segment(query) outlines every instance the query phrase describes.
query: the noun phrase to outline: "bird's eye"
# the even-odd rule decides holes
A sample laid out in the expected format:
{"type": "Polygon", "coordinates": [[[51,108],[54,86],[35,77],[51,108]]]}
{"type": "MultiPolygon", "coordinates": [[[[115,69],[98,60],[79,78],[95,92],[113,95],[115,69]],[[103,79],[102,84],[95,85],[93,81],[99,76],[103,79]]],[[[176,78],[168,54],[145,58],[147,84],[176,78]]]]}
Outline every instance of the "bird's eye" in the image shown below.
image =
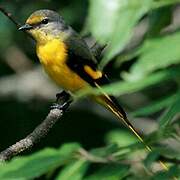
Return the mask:
{"type": "Polygon", "coordinates": [[[44,19],[40,22],[43,24],[48,24],[49,20],[50,19],[45,18],[47,19],[44,19]]]}

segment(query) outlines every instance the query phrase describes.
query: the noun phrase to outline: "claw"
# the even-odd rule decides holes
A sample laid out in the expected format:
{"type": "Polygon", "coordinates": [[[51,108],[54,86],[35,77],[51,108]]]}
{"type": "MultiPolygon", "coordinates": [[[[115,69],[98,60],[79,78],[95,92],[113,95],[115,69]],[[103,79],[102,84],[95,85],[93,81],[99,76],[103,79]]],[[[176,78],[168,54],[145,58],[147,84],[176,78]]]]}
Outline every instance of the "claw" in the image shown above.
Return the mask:
{"type": "Polygon", "coordinates": [[[56,101],[57,103],[63,101],[68,101],[70,98],[71,97],[70,94],[65,91],[60,92],[62,93],[57,93],[56,96],[56,101]]]}
{"type": "Polygon", "coordinates": [[[69,106],[69,104],[73,101],[69,101],[65,102],[63,104],[53,103],[53,105],[49,108],[53,109],[57,109],[65,111],[69,106]]]}
{"type": "Polygon", "coordinates": [[[65,91],[61,91],[63,92],[56,94],[56,99],[57,97],[56,102],[57,103],[53,103],[53,105],[49,108],[53,109],[57,109],[65,111],[69,106],[69,105],[72,101],[71,95],[65,91]]]}

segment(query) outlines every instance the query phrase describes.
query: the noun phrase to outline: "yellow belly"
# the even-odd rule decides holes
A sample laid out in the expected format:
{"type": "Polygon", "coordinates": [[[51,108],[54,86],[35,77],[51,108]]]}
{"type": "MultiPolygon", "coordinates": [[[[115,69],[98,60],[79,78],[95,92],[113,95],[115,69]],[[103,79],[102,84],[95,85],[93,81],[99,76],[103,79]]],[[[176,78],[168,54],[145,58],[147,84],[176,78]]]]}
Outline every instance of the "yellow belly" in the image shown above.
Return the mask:
{"type": "Polygon", "coordinates": [[[37,54],[39,58],[41,63],[48,74],[56,83],[64,89],[69,91],[74,92],[83,88],[87,87],[89,85],[81,78],[75,73],[66,65],[66,61],[68,56],[67,51],[67,49],[64,43],[57,39],[55,39],[45,44],[37,44],[37,54]]]}

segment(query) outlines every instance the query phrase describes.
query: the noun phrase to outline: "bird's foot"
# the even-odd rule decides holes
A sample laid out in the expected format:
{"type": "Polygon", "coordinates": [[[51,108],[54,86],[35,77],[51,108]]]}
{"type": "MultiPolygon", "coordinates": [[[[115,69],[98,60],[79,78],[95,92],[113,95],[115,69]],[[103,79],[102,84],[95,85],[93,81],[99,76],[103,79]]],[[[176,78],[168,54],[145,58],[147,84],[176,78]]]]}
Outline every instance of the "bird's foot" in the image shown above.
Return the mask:
{"type": "Polygon", "coordinates": [[[72,98],[70,94],[65,91],[61,91],[63,92],[56,94],[56,103],[53,103],[53,106],[52,104],[51,109],[57,109],[65,111],[69,106],[72,101],[72,98]]]}

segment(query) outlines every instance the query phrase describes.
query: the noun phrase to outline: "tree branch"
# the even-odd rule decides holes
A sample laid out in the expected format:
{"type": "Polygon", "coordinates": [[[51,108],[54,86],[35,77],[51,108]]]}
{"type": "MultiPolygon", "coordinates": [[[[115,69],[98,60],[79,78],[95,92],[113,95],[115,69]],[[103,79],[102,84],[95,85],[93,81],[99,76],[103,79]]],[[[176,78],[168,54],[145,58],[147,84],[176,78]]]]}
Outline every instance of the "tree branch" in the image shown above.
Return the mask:
{"type": "Polygon", "coordinates": [[[10,159],[16,155],[28,149],[29,149],[37,143],[44,137],[47,135],[50,130],[60,118],[61,118],[65,111],[69,106],[71,102],[72,101],[67,100],[67,97],[63,97],[59,100],[61,100],[61,105],[59,101],[57,105],[62,107],[62,109],[57,109],[57,108],[50,111],[49,113],[42,123],[35,128],[33,132],[28,135],[28,136],[21,140],[16,143],[0,153],[0,162],[2,162],[10,159]]]}
{"type": "Polygon", "coordinates": [[[0,10],[5,16],[9,18],[11,22],[13,22],[16,26],[18,29],[20,27],[20,23],[18,23],[12,15],[11,13],[7,12],[4,8],[0,6],[0,10]]]}

